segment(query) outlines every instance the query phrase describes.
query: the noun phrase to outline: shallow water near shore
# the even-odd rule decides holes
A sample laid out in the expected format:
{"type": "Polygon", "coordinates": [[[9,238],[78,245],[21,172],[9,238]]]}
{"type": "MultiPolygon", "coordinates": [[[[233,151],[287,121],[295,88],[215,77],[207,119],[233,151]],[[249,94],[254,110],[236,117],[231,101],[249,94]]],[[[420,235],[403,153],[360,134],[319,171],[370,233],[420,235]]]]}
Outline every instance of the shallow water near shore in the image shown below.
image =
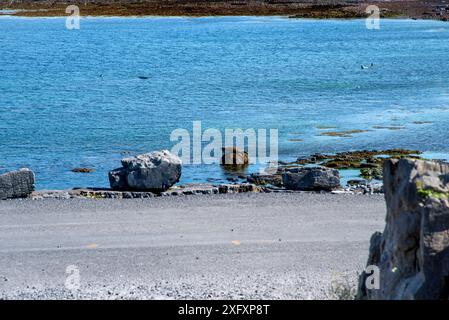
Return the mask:
{"type": "MultiPolygon", "coordinates": [[[[192,132],[192,121],[201,120],[203,130],[208,128],[279,129],[279,159],[287,161],[316,152],[333,152],[362,149],[407,148],[430,152],[437,158],[449,158],[449,63],[449,24],[438,21],[381,20],[381,30],[366,30],[365,20],[304,20],[273,17],[155,18],[81,18],[81,30],[66,30],[64,18],[47,19],[0,17],[0,81],[0,172],[27,166],[36,172],[38,189],[108,186],[107,171],[120,166],[120,159],[126,155],[171,148],[170,134],[174,129],[182,128],[192,132]],[[95,172],[86,174],[70,172],[75,167],[95,168],[95,172]],[[360,130],[343,138],[322,133],[360,130]]],[[[225,181],[231,175],[216,165],[184,166],[182,182],[225,181]]],[[[254,165],[241,175],[258,169],[254,165]]]]}

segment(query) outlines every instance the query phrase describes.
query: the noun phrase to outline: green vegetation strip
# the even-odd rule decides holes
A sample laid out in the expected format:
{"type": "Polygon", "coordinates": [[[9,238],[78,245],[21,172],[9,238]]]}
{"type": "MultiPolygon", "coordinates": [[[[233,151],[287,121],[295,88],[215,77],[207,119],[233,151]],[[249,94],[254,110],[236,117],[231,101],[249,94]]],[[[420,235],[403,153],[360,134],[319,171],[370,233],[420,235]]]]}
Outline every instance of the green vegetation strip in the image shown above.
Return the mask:
{"type": "Polygon", "coordinates": [[[432,189],[418,189],[417,191],[419,196],[425,199],[431,198],[438,199],[449,199],[449,192],[443,192],[432,189]]]}

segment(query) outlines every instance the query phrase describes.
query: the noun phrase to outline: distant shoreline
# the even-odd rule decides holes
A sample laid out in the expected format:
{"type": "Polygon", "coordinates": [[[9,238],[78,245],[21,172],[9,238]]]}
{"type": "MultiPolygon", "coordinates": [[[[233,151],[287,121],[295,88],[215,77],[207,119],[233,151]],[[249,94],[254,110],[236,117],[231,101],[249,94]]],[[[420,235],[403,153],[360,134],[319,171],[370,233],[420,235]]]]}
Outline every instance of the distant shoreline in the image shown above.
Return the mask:
{"type": "MultiPolygon", "coordinates": [[[[80,19],[159,19],[164,18],[168,19],[173,18],[187,19],[218,18],[246,17],[251,18],[284,18],[287,20],[293,19],[300,20],[319,21],[319,20],[340,22],[343,21],[357,20],[358,21],[366,19],[362,17],[344,18],[307,18],[276,15],[230,15],[224,16],[220,15],[210,16],[185,16],[179,15],[169,16],[147,15],[142,15],[138,16],[134,15],[125,16],[103,15],[82,15],[80,19]]],[[[9,15],[0,13],[0,18],[5,17],[21,19],[66,19],[69,15],[42,16],[22,15],[9,15]]],[[[386,17],[381,19],[385,20],[400,21],[434,21],[447,22],[440,19],[414,18],[403,16],[396,17],[386,17]]]]}
{"type": "Polygon", "coordinates": [[[189,0],[185,1],[178,0],[170,1],[148,1],[137,3],[130,2],[118,3],[78,1],[67,3],[63,1],[41,2],[27,0],[18,3],[14,2],[0,2],[0,10],[19,10],[15,12],[6,13],[10,16],[33,17],[64,17],[71,15],[65,12],[68,5],[78,5],[81,16],[102,17],[191,17],[236,16],[280,16],[292,18],[331,19],[344,19],[365,18],[369,16],[365,11],[368,5],[374,4],[379,7],[381,18],[396,18],[427,19],[449,21],[449,6],[440,1],[427,2],[411,1],[373,2],[375,3],[340,1],[334,4],[312,4],[304,0],[296,1],[268,1],[264,2],[256,1],[236,1],[206,2],[189,0]]]}

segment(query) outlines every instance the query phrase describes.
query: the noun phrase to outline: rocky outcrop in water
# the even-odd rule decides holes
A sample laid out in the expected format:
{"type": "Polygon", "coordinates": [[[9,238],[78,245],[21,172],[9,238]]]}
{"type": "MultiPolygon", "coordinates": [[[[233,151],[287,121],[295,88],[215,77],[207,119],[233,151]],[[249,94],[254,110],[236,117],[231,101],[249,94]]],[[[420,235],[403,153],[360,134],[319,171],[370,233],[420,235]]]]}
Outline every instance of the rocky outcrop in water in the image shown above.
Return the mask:
{"type": "Polygon", "coordinates": [[[245,166],[249,164],[249,157],[247,152],[236,147],[223,147],[222,149],[222,153],[221,164],[225,166],[245,166]]]}
{"type": "Polygon", "coordinates": [[[334,190],[340,187],[340,178],[339,171],[335,169],[331,169],[323,167],[307,167],[303,168],[298,168],[292,169],[282,174],[283,183],[284,187],[289,190],[315,191],[319,191],[323,190],[328,191],[334,190]]]}
{"type": "Polygon", "coordinates": [[[91,173],[95,171],[96,170],[92,168],[78,167],[77,168],[73,168],[71,171],[75,173],[91,173]]]}
{"type": "Polygon", "coordinates": [[[367,265],[373,265],[379,267],[380,284],[379,289],[367,289],[366,280],[369,275],[364,272],[360,277],[358,297],[362,299],[448,299],[449,295],[449,164],[445,163],[406,159],[391,159],[384,162],[384,187],[387,206],[386,226],[384,232],[372,236],[369,257],[367,265]]]}
{"type": "Polygon", "coordinates": [[[137,190],[157,192],[161,192],[165,191],[179,181],[182,171],[182,163],[180,158],[166,150],[162,151],[156,151],[128,158],[122,159],[122,167],[109,172],[110,187],[114,190],[137,190]]]}
{"type": "Polygon", "coordinates": [[[35,178],[34,172],[26,168],[15,171],[10,172],[0,175],[0,200],[10,199],[15,198],[22,198],[26,197],[31,194],[34,190],[35,178]]]}

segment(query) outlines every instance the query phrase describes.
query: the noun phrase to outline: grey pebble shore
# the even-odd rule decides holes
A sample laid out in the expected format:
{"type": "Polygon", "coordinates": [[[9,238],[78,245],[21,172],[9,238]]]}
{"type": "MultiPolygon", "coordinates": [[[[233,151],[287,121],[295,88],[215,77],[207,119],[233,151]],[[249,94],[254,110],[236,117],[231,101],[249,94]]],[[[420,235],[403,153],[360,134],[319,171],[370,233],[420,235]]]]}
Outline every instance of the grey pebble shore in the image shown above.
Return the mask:
{"type": "Polygon", "coordinates": [[[199,299],[203,298],[246,299],[323,299],[334,298],[331,287],[339,283],[355,286],[357,275],[366,263],[370,234],[384,228],[385,206],[383,195],[326,194],[310,193],[242,193],[234,194],[193,195],[176,197],[158,197],[147,199],[44,199],[40,200],[22,199],[0,201],[0,299],[199,299]],[[65,285],[69,276],[66,272],[68,266],[74,266],[79,270],[80,286],[78,290],[68,290],[65,285]]]}

